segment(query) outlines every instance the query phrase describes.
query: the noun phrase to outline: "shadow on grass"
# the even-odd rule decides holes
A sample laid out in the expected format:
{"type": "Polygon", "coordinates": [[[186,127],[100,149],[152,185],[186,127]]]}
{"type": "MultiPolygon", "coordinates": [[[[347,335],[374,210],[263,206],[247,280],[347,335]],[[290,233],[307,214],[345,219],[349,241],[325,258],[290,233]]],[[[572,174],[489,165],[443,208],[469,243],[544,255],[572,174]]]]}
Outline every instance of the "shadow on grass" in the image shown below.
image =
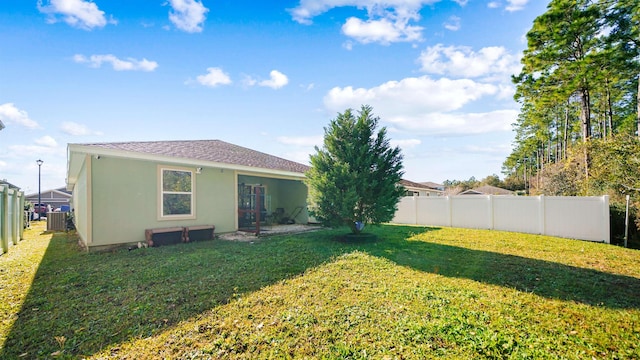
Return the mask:
{"type": "Polygon", "coordinates": [[[373,228],[378,240],[369,242],[347,243],[334,241],[341,231],[327,231],[270,238],[253,244],[218,240],[149,249],[96,254],[79,253],[74,239],[62,234],[54,235],[34,279],[18,317],[5,342],[0,358],[46,358],[57,352],[61,358],[78,358],[90,355],[134,338],[145,338],[166,330],[178,322],[189,319],[228,302],[241,295],[301,274],[342,254],[358,250],[422,271],[452,277],[469,279],[533,293],[545,297],[614,308],[640,308],[640,279],[616,275],[539,260],[405,239],[414,234],[439,229],[407,226],[382,226],[373,228]]]}
{"type": "Polygon", "coordinates": [[[0,359],[29,358],[49,358],[53,354],[59,358],[81,358],[134,338],[145,338],[166,330],[173,325],[226,303],[241,295],[295,276],[330,259],[344,249],[339,244],[330,241],[318,242],[308,235],[299,241],[293,236],[260,240],[254,243],[232,242],[219,240],[109,253],[83,253],[78,250],[75,239],[59,233],[53,235],[17,318],[0,353],[0,359]]]}
{"type": "Polygon", "coordinates": [[[617,309],[640,309],[640,279],[634,277],[614,274],[542,260],[486,251],[420,241],[408,241],[404,240],[399,243],[382,241],[364,250],[372,255],[386,258],[400,265],[427,272],[449,277],[463,278],[535,294],[543,297],[617,309]]]}

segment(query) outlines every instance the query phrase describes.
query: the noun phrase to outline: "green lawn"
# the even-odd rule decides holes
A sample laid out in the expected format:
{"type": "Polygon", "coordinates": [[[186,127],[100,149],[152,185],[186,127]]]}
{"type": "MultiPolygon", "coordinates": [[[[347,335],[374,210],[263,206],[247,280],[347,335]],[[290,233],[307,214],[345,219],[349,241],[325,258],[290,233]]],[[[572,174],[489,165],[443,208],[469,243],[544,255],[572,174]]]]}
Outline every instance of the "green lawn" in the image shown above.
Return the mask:
{"type": "Polygon", "coordinates": [[[640,252],[604,244],[495,231],[399,226],[369,227],[379,237],[375,242],[347,243],[335,240],[342,231],[327,231],[259,239],[253,243],[218,240],[165,247],[95,254],[78,252],[76,237],[63,233],[45,234],[41,224],[25,233],[27,239],[0,257],[0,359],[66,358],[125,359],[179,358],[184,359],[230,358],[391,358],[542,358],[597,359],[640,358],[640,252]]]}

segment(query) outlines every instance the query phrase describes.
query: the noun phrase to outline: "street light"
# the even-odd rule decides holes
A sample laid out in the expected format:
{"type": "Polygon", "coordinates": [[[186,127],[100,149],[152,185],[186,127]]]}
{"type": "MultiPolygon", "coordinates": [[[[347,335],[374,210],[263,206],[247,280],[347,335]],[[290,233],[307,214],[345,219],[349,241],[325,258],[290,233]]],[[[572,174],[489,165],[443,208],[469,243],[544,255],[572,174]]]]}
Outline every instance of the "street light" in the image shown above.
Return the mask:
{"type": "Polygon", "coordinates": [[[44,162],[40,159],[39,158],[36,162],[39,168],[38,177],[38,208],[37,213],[38,211],[38,221],[42,220],[41,219],[41,211],[42,213],[41,206],[41,167],[43,163],[44,162]]]}

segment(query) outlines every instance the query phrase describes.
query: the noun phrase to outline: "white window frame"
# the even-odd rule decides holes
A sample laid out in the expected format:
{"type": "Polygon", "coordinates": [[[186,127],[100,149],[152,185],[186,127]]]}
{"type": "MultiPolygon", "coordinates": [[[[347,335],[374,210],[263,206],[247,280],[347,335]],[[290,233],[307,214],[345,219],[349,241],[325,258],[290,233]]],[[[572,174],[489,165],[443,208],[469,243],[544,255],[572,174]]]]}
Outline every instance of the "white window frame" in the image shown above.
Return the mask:
{"type": "Polygon", "coordinates": [[[179,220],[196,219],[196,173],[194,169],[182,167],[158,165],[158,170],[158,220],[179,220]],[[164,171],[171,171],[186,172],[190,173],[191,181],[191,192],[165,192],[163,187],[164,181],[164,171]],[[190,214],[178,214],[164,215],[164,194],[188,194],[191,196],[190,209],[190,214]]]}

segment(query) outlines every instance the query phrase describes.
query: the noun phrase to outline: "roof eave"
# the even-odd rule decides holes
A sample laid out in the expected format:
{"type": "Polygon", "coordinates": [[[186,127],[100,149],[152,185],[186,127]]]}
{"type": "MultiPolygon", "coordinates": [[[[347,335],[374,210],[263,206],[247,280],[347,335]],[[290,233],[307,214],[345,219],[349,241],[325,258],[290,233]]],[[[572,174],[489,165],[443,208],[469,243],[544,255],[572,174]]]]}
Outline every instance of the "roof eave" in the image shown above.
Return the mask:
{"type": "Polygon", "coordinates": [[[209,167],[251,173],[275,175],[281,177],[297,179],[305,179],[304,173],[298,172],[257,167],[209,161],[187,158],[167,156],[137,152],[115,149],[101,148],[78,144],[69,144],[68,149],[68,157],[69,161],[68,168],[67,189],[70,184],[74,184],[77,180],[77,176],[82,166],[82,162],[86,155],[134,159],[136,160],[155,161],[169,164],[184,165],[189,165],[197,167],[209,167]]]}

